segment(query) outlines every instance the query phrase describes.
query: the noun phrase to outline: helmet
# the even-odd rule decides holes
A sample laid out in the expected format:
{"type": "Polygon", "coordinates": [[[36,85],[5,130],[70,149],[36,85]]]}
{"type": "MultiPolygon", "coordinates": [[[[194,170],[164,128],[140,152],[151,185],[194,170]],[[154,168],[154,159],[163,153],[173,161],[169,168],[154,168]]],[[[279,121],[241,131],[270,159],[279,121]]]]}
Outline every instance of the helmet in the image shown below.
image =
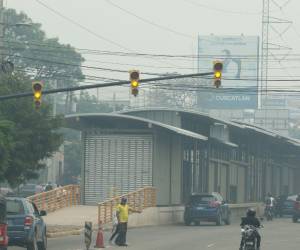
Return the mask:
{"type": "Polygon", "coordinates": [[[247,211],[247,216],[250,217],[255,217],[256,213],[256,210],[252,208],[249,208],[247,211]]]}
{"type": "Polygon", "coordinates": [[[121,199],[121,203],[126,203],[127,202],[127,198],[126,197],[122,197],[121,199]]]}

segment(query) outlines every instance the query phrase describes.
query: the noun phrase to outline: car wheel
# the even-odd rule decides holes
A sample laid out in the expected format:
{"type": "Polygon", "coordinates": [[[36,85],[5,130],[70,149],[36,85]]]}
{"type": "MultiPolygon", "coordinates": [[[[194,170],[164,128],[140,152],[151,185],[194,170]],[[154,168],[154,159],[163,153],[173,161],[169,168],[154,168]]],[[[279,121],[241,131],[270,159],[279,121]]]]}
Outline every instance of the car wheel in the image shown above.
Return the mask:
{"type": "Polygon", "coordinates": [[[38,250],[46,250],[47,248],[47,238],[46,231],[45,233],[44,231],[43,238],[42,242],[39,242],[38,245],[38,250]]]}
{"type": "Polygon", "coordinates": [[[35,235],[33,239],[33,242],[28,243],[27,248],[27,250],[38,250],[37,239],[36,232],[35,235]]]}
{"type": "Polygon", "coordinates": [[[221,214],[218,214],[218,215],[216,223],[217,226],[221,226],[222,222],[222,218],[221,214]]]}

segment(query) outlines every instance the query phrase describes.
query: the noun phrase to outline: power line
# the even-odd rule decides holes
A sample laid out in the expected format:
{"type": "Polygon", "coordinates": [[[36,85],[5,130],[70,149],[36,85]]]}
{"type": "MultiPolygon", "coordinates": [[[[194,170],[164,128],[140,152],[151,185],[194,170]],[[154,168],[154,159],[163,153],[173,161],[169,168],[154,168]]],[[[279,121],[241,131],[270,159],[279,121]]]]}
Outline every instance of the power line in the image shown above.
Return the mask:
{"type": "Polygon", "coordinates": [[[53,13],[62,18],[66,20],[76,26],[101,40],[105,41],[118,47],[125,50],[129,50],[129,51],[131,50],[122,45],[101,35],[100,35],[86,27],[79,23],[64,15],[43,2],[39,0],[35,0],[36,2],[44,7],[53,13]]]}
{"type": "Polygon", "coordinates": [[[233,14],[242,15],[259,15],[262,13],[260,12],[251,12],[239,11],[235,11],[229,10],[218,8],[203,4],[189,0],[181,0],[183,1],[192,4],[192,5],[207,9],[223,13],[233,14]]]}
{"type": "MultiPolygon", "coordinates": [[[[190,59],[207,58],[209,59],[213,57],[217,57],[219,59],[225,59],[228,57],[223,54],[201,54],[197,55],[181,54],[165,54],[143,53],[136,53],[116,51],[98,50],[86,49],[71,47],[82,54],[89,54],[114,56],[130,56],[153,57],[176,58],[185,58],[190,59]]],[[[30,44],[42,47],[65,50],[69,50],[70,49],[59,46],[51,46],[47,44],[43,44],[32,41],[28,42],[24,41],[25,42],[18,42],[10,40],[5,40],[6,42],[18,44],[22,45],[26,44],[30,44]]],[[[262,57],[255,54],[232,54],[230,58],[247,59],[257,60],[262,57]]],[[[51,51],[47,50],[40,50],[36,48],[32,49],[33,48],[12,47],[8,47],[16,50],[30,50],[44,52],[48,53],[50,52],[59,53],[55,50],[51,51]]],[[[292,57],[291,59],[299,60],[300,54],[298,53],[291,53],[287,55],[286,53],[282,54],[278,53],[273,55],[278,57],[283,56],[292,57]]],[[[279,61],[277,59],[273,61],[279,61]]]]}
{"type": "Polygon", "coordinates": [[[180,32],[177,31],[166,26],[161,25],[147,19],[143,17],[136,15],[135,13],[128,10],[114,3],[110,0],[106,0],[106,2],[125,13],[134,17],[143,22],[155,27],[172,33],[178,35],[182,37],[188,38],[193,40],[196,39],[196,36],[194,36],[180,32]]]}
{"type": "Polygon", "coordinates": [[[64,15],[58,11],[49,6],[40,0],[35,0],[36,2],[49,10],[55,14],[66,20],[76,26],[100,39],[112,44],[122,49],[129,51],[134,52],[134,51],[120,44],[105,37],[101,35],[100,35],[86,27],[79,23],[64,15]]]}

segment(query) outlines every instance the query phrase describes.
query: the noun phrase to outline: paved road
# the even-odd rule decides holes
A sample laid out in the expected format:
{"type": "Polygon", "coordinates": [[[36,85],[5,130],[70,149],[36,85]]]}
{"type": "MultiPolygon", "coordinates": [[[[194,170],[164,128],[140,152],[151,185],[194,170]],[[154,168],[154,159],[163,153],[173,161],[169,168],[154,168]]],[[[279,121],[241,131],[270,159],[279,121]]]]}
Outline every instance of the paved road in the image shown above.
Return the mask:
{"type": "MultiPolygon", "coordinates": [[[[240,238],[240,229],[238,225],[224,226],[218,227],[211,225],[192,226],[188,227],[181,225],[176,225],[172,226],[151,227],[129,230],[128,235],[129,248],[133,250],[203,250],[207,249],[212,250],[231,250],[238,249],[240,238]]],[[[264,222],[265,227],[261,232],[263,238],[262,249],[265,250],[280,250],[284,249],[293,250],[300,250],[300,223],[296,224],[292,223],[290,219],[279,219],[272,222],[264,222]]],[[[82,236],[71,236],[73,237],[68,237],[49,240],[48,250],[80,250],[85,249],[83,243],[82,236]]],[[[109,249],[120,249],[119,247],[113,246],[109,246],[109,249]]],[[[22,248],[9,248],[9,250],[19,250],[22,248]]]]}

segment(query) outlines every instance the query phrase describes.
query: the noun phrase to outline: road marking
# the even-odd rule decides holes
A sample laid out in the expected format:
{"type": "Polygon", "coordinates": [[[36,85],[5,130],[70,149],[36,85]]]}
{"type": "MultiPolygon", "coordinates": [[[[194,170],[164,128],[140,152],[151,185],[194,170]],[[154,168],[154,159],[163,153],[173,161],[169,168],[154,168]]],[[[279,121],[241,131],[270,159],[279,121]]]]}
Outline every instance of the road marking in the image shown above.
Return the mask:
{"type": "Polygon", "coordinates": [[[214,244],[210,244],[206,247],[209,248],[210,248],[214,246],[216,244],[212,243],[214,244]]]}

